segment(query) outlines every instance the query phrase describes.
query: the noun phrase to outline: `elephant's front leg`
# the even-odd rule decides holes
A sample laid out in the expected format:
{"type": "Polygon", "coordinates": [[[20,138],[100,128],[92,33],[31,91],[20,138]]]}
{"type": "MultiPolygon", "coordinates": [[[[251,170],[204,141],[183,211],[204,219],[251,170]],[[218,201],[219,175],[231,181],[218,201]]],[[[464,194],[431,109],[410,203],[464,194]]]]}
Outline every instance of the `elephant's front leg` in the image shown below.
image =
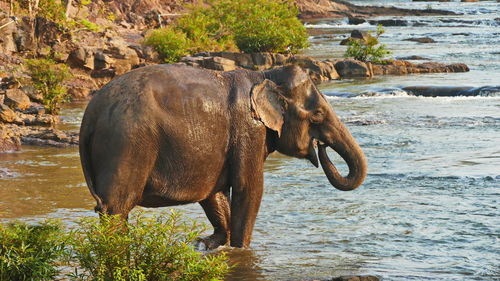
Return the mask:
{"type": "Polygon", "coordinates": [[[230,230],[229,226],[230,222],[229,191],[223,192],[222,191],[212,195],[206,199],[200,202],[200,204],[203,208],[209,220],[214,228],[214,233],[208,237],[201,239],[207,248],[208,249],[214,249],[222,245],[226,245],[229,240],[230,234],[230,230]]]}
{"type": "Polygon", "coordinates": [[[263,165],[264,157],[254,157],[250,159],[242,157],[232,180],[231,209],[231,246],[247,248],[251,241],[253,229],[262,198],[263,190],[263,165]]]}

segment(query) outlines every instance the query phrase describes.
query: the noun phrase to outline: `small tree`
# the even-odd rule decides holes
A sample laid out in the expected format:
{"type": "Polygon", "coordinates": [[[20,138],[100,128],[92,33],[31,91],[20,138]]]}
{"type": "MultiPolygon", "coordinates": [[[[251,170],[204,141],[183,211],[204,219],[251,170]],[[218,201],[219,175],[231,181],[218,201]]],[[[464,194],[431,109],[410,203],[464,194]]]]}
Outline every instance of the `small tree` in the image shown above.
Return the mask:
{"type": "Polygon", "coordinates": [[[28,72],[35,88],[42,93],[43,99],[43,103],[49,114],[58,114],[59,112],[61,103],[67,100],[67,89],[63,84],[64,81],[71,77],[71,73],[69,71],[69,67],[63,64],[56,64],[52,59],[27,59],[25,60],[28,72]]]}
{"type": "Polygon", "coordinates": [[[382,26],[383,25],[378,25],[377,27],[375,36],[372,36],[370,31],[366,40],[360,39],[350,39],[348,44],[349,46],[345,52],[344,57],[351,57],[357,60],[364,61],[371,61],[377,63],[383,62],[383,58],[392,53],[387,49],[385,44],[379,44],[379,38],[385,31],[382,26]]]}

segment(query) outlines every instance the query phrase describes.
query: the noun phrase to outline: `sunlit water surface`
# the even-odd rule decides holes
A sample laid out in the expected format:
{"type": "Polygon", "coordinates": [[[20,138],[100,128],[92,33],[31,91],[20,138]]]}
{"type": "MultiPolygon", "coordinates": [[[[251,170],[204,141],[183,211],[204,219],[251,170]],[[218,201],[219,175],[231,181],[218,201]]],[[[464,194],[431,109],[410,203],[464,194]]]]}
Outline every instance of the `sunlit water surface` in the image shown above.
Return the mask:
{"type": "MultiPolygon", "coordinates": [[[[331,187],[322,172],[306,161],[273,154],[266,163],[265,193],[255,228],[251,250],[234,250],[230,252],[231,260],[239,264],[227,280],[281,280],[326,279],[332,276],[366,274],[381,276],[384,280],[500,280],[500,98],[497,93],[487,97],[425,98],[408,96],[400,87],[420,85],[471,86],[495,85],[498,81],[499,64],[493,55],[476,65],[472,64],[470,73],[419,75],[396,77],[380,77],[370,80],[323,83],[320,88],[326,94],[337,113],[347,125],[365,152],[369,162],[369,173],[364,184],[353,192],[340,192],[331,187]],[[370,97],[344,97],[346,93],[354,95],[371,92],[370,97]]],[[[94,202],[88,191],[81,173],[77,148],[54,148],[24,147],[22,152],[0,154],[0,221],[6,221],[18,218],[33,221],[48,217],[60,218],[68,224],[84,216],[93,216],[94,202]]],[[[77,129],[85,104],[75,104],[64,109],[62,129],[77,129]]],[[[208,224],[200,206],[195,204],[176,208],[208,224]]],[[[440,53],[432,59],[448,61],[454,56],[444,48],[410,53],[428,55],[440,53]]],[[[308,52],[319,57],[325,55],[325,50],[339,50],[337,45],[328,46],[328,40],[314,45],[308,52]]],[[[347,169],[339,157],[331,151],[331,157],[345,174],[347,169]]],[[[410,32],[419,33],[419,28],[410,28],[400,30],[405,37],[410,32]]],[[[493,42],[497,49],[499,36],[480,39],[493,42]]],[[[409,2],[385,1],[390,4],[405,6],[409,2]]],[[[415,49],[408,43],[401,43],[400,49],[415,49]]],[[[458,57],[455,62],[472,61],[469,57],[458,57]]],[[[154,209],[149,212],[164,212],[168,209],[154,209]]]]}

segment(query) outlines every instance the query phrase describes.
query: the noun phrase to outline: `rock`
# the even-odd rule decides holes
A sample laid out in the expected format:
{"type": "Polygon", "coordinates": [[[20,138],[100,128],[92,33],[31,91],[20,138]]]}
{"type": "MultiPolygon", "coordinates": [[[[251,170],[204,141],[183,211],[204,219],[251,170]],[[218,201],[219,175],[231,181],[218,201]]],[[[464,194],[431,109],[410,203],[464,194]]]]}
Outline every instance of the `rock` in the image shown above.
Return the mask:
{"type": "Polygon", "coordinates": [[[22,90],[18,89],[7,89],[5,93],[5,98],[4,103],[12,108],[18,107],[19,108],[23,110],[28,108],[31,104],[30,99],[22,90]]]}
{"type": "MultiPolygon", "coordinates": [[[[8,137],[6,138],[0,138],[0,152],[3,152],[16,151],[20,150],[20,140],[21,139],[12,137],[13,138],[8,137]]],[[[3,128],[0,128],[0,132],[2,129],[3,128]]]]}
{"type": "Polygon", "coordinates": [[[444,97],[467,96],[486,96],[490,93],[496,93],[500,92],[500,87],[493,87],[489,86],[479,87],[466,87],[444,86],[412,86],[401,88],[405,91],[412,95],[418,96],[433,97],[444,97]]]}
{"type": "Polygon", "coordinates": [[[369,77],[373,76],[370,67],[366,63],[352,59],[342,59],[344,60],[337,61],[334,65],[337,72],[341,78],[369,77]]]}
{"type": "Polygon", "coordinates": [[[322,81],[333,80],[339,79],[339,75],[334,67],[333,62],[327,61],[319,61],[307,56],[294,56],[289,59],[289,63],[295,64],[299,66],[306,71],[314,82],[318,83],[322,81]]]}
{"type": "Polygon", "coordinates": [[[19,89],[22,91],[29,97],[31,101],[38,102],[42,102],[43,100],[43,95],[32,86],[26,85],[24,86],[23,86],[19,89]]]}
{"type": "Polygon", "coordinates": [[[234,61],[232,60],[220,57],[210,57],[202,60],[202,67],[209,69],[224,71],[229,71],[234,70],[236,69],[236,65],[234,61]]]}
{"type": "Polygon", "coordinates": [[[17,31],[16,23],[15,23],[11,17],[0,17],[0,26],[4,26],[1,31],[2,35],[1,37],[0,35],[0,53],[8,54],[12,54],[13,52],[17,52],[17,48],[14,36],[17,31]]]}
{"type": "Polygon", "coordinates": [[[420,43],[435,43],[437,42],[433,39],[428,37],[421,37],[417,38],[413,38],[403,39],[405,41],[412,41],[420,43]]]}
{"type": "Polygon", "coordinates": [[[2,77],[0,80],[0,89],[9,89],[18,88],[19,84],[19,82],[12,76],[5,76],[7,77],[2,77]]]}
{"type": "Polygon", "coordinates": [[[470,69],[464,64],[452,64],[448,65],[434,62],[427,62],[419,64],[414,64],[410,62],[402,60],[387,61],[389,62],[386,64],[373,64],[372,67],[374,75],[403,75],[413,73],[426,73],[459,72],[466,72],[470,69]]]}
{"type": "Polygon", "coordinates": [[[66,83],[68,89],[68,93],[73,100],[78,100],[87,99],[93,91],[97,90],[100,87],[96,83],[91,77],[84,75],[74,75],[73,78],[66,82],[66,83]]]}
{"type": "Polygon", "coordinates": [[[428,58],[416,55],[411,55],[413,56],[402,57],[398,57],[395,59],[400,60],[431,60],[428,58]]]}
{"type": "Polygon", "coordinates": [[[0,121],[7,123],[14,123],[17,117],[14,111],[6,105],[5,104],[1,104],[0,107],[0,121]]]}
{"type": "Polygon", "coordinates": [[[101,69],[110,68],[115,62],[115,60],[109,55],[103,53],[105,52],[101,51],[97,51],[94,55],[94,69],[101,69]]]}
{"type": "Polygon", "coordinates": [[[388,19],[386,20],[369,20],[369,23],[372,25],[379,25],[379,24],[383,26],[408,26],[408,22],[406,20],[394,19],[388,19]]]}
{"type": "Polygon", "coordinates": [[[331,279],[331,281],[380,281],[379,277],[367,275],[365,276],[342,276],[331,279]]]}
{"type": "Polygon", "coordinates": [[[274,53],[272,54],[273,60],[273,64],[276,65],[285,65],[288,61],[290,57],[290,55],[278,54],[279,53],[274,53]]]}
{"type": "Polygon", "coordinates": [[[353,30],[351,33],[350,37],[346,39],[343,39],[340,43],[340,45],[349,45],[349,42],[352,40],[361,40],[365,42],[367,42],[370,37],[371,39],[371,35],[367,32],[358,30],[353,30]]]}
{"type": "Polygon", "coordinates": [[[364,18],[356,17],[349,16],[348,19],[348,24],[353,25],[358,25],[366,22],[366,20],[364,18]]]}
{"type": "Polygon", "coordinates": [[[351,33],[351,38],[357,39],[361,39],[365,41],[366,42],[371,36],[368,32],[357,30],[353,30],[351,33]]]}
{"type": "Polygon", "coordinates": [[[254,67],[255,70],[263,70],[271,68],[273,64],[273,60],[271,54],[269,53],[253,53],[251,54],[254,67]]]}
{"type": "Polygon", "coordinates": [[[480,0],[461,0],[461,2],[477,2],[480,0]]]}
{"type": "Polygon", "coordinates": [[[101,84],[106,83],[112,79],[116,74],[116,71],[112,68],[108,68],[104,69],[94,70],[91,72],[91,77],[95,79],[105,78],[101,81],[101,84]]]}
{"type": "Polygon", "coordinates": [[[67,61],[70,66],[74,68],[81,68],[89,70],[94,70],[95,66],[95,63],[94,52],[91,48],[81,47],[81,46],[70,52],[67,61]]]}

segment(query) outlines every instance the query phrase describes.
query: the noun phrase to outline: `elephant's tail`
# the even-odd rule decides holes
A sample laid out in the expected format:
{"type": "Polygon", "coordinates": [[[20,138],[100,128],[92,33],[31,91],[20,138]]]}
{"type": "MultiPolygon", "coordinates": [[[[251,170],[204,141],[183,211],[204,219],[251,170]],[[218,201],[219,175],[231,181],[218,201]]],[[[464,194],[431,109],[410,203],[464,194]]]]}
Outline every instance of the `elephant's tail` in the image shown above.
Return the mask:
{"type": "Polygon", "coordinates": [[[103,209],[103,205],[102,200],[97,194],[95,190],[95,181],[92,172],[91,150],[92,140],[92,134],[88,132],[89,128],[85,126],[85,120],[83,120],[80,132],[79,148],[80,158],[84,176],[88,187],[91,194],[95,199],[97,204],[94,210],[99,213],[106,212],[103,209]]]}

